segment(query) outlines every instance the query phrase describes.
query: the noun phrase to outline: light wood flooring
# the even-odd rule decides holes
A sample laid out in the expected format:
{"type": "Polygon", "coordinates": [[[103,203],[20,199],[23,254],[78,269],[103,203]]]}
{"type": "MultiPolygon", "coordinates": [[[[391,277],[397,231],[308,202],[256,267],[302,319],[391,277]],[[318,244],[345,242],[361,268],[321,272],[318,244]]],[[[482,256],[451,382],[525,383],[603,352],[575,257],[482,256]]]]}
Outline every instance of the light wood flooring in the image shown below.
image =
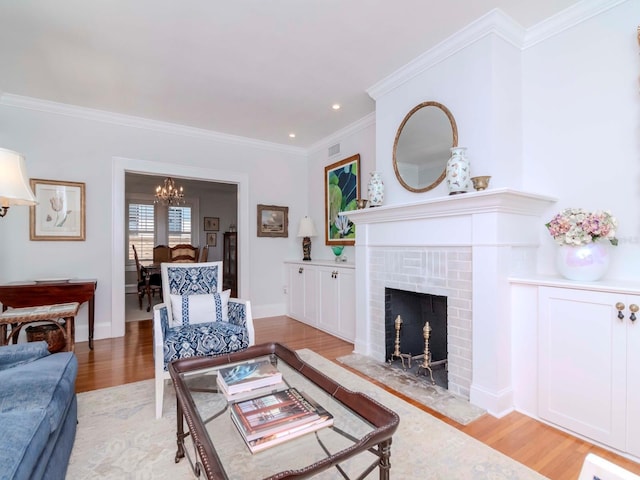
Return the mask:
{"type": "MultiPolygon", "coordinates": [[[[373,380],[369,379],[374,383],[495,449],[554,480],[575,480],[578,476],[585,454],[592,452],[604,457],[640,475],[640,465],[516,412],[499,419],[486,415],[464,427],[373,380]]],[[[77,342],[75,351],[79,361],[79,371],[77,381],[77,392],[83,392],[153,378],[152,325],[150,320],[126,323],[126,333],[124,337],[112,339],[96,340],[92,352],[88,347],[88,342],[77,342]]],[[[285,316],[255,320],[256,343],[275,341],[288,345],[292,349],[308,348],[332,361],[341,356],[351,353],[353,345],[285,316]]]]}

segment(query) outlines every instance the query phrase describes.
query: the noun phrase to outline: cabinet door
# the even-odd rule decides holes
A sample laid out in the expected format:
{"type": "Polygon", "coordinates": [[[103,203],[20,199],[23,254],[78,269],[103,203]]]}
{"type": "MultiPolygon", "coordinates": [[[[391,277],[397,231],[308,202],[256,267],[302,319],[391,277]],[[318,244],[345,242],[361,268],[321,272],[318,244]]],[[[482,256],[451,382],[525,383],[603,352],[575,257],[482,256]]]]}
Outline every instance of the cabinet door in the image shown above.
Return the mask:
{"type": "Polygon", "coordinates": [[[625,449],[626,387],[626,345],[625,323],[617,317],[616,302],[620,301],[619,295],[614,294],[561,288],[541,287],[539,299],[539,347],[538,351],[539,377],[538,399],[540,417],[570,430],[619,449],[625,449]]]}
{"type": "Polygon", "coordinates": [[[293,264],[288,266],[289,292],[289,316],[297,320],[304,321],[305,311],[304,305],[305,301],[304,267],[293,264]]]}
{"type": "Polygon", "coordinates": [[[329,267],[323,267],[318,269],[319,279],[320,284],[319,288],[320,294],[319,298],[320,308],[318,323],[319,328],[336,335],[339,335],[339,315],[340,313],[338,281],[338,269],[329,267]]]}
{"type": "Polygon", "coordinates": [[[627,296],[623,302],[625,307],[622,312],[624,316],[623,322],[626,324],[627,342],[627,416],[627,452],[637,457],[640,457],[640,312],[635,313],[636,321],[631,321],[631,306],[640,306],[640,297],[636,296],[627,296]]]}

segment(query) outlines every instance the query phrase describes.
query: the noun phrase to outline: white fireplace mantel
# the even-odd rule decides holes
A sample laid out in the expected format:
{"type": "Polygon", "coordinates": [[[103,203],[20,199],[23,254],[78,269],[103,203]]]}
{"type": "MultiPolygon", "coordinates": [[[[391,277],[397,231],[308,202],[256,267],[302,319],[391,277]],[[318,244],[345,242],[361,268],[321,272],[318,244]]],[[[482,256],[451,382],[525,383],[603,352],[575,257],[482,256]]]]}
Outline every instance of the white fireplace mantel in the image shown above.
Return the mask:
{"type": "Polygon", "coordinates": [[[487,213],[506,213],[539,216],[551,205],[558,200],[552,197],[504,188],[469,193],[428,199],[417,202],[395,205],[388,205],[345,212],[341,212],[357,225],[431,218],[446,216],[454,216],[487,213]]]}
{"type": "MultiPolygon", "coordinates": [[[[461,349],[470,352],[450,367],[465,373],[456,387],[475,404],[500,417],[513,409],[513,397],[510,364],[511,355],[509,293],[508,276],[535,268],[535,259],[543,224],[542,215],[556,202],[556,198],[505,188],[427,199],[419,202],[362,209],[342,213],[356,224],[356,326],[355,351],[382,361],[384,356],[384,288],[388,287],[449,296],[448,319],[466,327],[461,349]]],[[[460,350],[458,343],[453,350],[460,350]]]]}

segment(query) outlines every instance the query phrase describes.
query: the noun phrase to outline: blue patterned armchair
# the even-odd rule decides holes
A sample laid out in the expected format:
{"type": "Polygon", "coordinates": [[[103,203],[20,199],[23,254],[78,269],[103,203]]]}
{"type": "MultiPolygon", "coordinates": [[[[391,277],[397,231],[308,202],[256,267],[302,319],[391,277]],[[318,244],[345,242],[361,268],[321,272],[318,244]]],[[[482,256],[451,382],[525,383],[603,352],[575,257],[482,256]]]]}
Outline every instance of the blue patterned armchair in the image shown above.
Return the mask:
{"type": "Polygon", "coordinates": [[[254,331],[251,313],[250,302],[229,297],[229,290],[222,292],[222,262],[210,262],[206,263],[162,263],[161,270],[164,303],[154,306],[154,358],[156,390],[156,418],[160,418],[162,414],[165,381],[170,378],[167,367],[170,362],[176,359],[197,356],[214,356],[243,350],[254,344],[254,331]]]}

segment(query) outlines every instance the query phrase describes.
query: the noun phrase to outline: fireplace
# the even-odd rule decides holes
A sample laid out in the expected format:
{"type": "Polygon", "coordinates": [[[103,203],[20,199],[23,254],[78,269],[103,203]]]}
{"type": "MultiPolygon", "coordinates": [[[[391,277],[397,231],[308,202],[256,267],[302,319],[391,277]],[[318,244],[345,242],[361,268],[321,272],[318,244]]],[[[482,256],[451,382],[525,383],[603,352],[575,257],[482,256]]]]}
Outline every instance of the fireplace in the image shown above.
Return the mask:
{"type": "Polygon", "coordinates": [[[385,288],[385,357],[387,362],[416,374],[425,374],[442,388],[448,388],[447,367],[447,297],[443,296],[385,288]],[[428,324],[428,328],[425,334],[425,328],[428,324]],[[438,375],[433,376],[434,370],[438,375]]]}
{"type": "Polygon", "coordinates": [[[536,272],[536,258],[542,214],[556,200],[544,196],[502,188],[447,197],[432,198],[411,204],[389,205],[344,213],[356,224],[356,323],[355,352],[385,362],[387,354],[385,308],[386,288],[446,297],[448,379],[450,392],[460,395],[498,417],[513,409],[511,367],[511,329],[509,276],[536,272]]]}

